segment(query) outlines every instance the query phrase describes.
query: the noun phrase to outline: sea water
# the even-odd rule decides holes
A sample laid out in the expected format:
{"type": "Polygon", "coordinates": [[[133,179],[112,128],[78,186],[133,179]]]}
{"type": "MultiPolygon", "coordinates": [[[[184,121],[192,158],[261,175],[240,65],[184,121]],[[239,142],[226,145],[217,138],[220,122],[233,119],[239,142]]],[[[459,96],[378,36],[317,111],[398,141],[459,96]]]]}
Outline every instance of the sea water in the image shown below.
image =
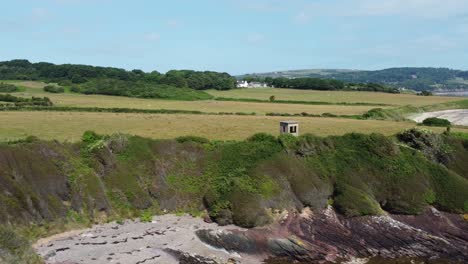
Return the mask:
{"type": "Polygon", "coordinates": [[[434,95],[441,96],[453,96],[468,97],[468,91],[448,91],[446,92],[435,92],[434,95]]]}

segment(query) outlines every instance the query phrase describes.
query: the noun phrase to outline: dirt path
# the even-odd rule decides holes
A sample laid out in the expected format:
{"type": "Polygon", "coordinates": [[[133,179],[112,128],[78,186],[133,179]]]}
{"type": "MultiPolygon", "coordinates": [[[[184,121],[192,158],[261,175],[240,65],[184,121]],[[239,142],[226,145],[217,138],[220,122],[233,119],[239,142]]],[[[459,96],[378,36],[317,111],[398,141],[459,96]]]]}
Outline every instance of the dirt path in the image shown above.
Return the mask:
{"type": "Polygon", "coordinates": [[[441,118],[449,120],[452,124],[459,125],[468,126],[468,109],[464,109],[460,110],[447,110],[443,111],[429,112],[418,114],[409,117],[411,119],[419,123],[423,121],[425,119],[430,117],[434,117],[441,118]]]}
{"type": "Polygon", "coordinates": [[[34,246],[35,250],[45,259],[46,263],[51,264],[65,263],[69,264],[82,263],[96,264],[113,263],[163,263],[167,264],[178,263],[183,258],[196,258],[202,261],[192,263],[226,263],[230,260],[234,260],[238,263],[261,263],[261,259],[255,256],[241,255],[235,252],[229,252],[211,247],[205,244],[196,236],[195,231],[202,229],[227,230],[240,228],[233,226],[220,227],[212,223],[205,223],[202,219],[189,216],[162,215],[154,217],[152,223],[144,223],[137,221],[127,221],[121,225],[114,223],[99,225],[89,229],[69,232],[57,235],[38,241],[34,246]]]}

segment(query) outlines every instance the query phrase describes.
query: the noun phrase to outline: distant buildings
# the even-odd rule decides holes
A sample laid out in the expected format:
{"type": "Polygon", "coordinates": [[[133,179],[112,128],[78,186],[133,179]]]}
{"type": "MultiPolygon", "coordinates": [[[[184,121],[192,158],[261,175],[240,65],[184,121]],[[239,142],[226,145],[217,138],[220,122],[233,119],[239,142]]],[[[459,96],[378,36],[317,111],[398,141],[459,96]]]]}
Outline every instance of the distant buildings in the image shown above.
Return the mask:
{"type": "Polygon", "coordinates": [[[237,81],[237,87],[240,88],[262,88],[269,87],[266,83],[258,82],[250,82],[243,80],[241,81],[237,81]]]}

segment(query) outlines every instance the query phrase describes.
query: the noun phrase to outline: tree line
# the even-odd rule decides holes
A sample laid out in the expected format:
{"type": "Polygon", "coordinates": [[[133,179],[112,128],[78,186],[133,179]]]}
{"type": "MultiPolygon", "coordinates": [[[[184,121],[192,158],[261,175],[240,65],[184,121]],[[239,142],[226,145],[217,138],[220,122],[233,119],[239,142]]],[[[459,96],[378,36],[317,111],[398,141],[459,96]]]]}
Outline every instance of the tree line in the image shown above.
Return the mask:
{"type": "Polygon", "coordinates": [[[360,91],[374,91],[378,92],[399,93],[398,89],[375,83],[356,83],[346,82],[338,80],[333,79],[311,78],[292,78],[278,77],[280,78],[264,77],[266,78],[249,76],[243,79],[250,82],[254,81],[263,82],[272,87],[285,88],[297,89],[316,90],[337,90],[360,91]]]}
{"type": "Polygon", "coordinates": [[[45,62],[32,63],[27,60],[12,60],[8,61],[0,62],[0,79],[7,80],[40,80],[58,83],[64,85],[80,84],[99,79],[103,79],[116,80],[128,82],[143,82],[151,84],[166,85],[183,88],[190,88],[198,90],[212,89],[223,90],[232,89],[236,87],[236,79],[227,73],[222,73],[210,71],[172,70],[164,74],[157,71],[147,72],[137,69],[129,71],[122,69],[110,67],[102,67],[85,65],[69,64],[57,65],[45,62]]]}
{"type": "MultiPolygon", "coordinates": [[[[16,106],[53,106],[53,104],[51,100],[47,97],[33,97],[29,98],[19,97],[8,94],[0,94],[0,102],[4,102],[13,103],[15,107],[16,106]]],[[[1,104],[1,106],[6,106],[6,104],[1,104]]]]}
{"type": "MultiPolygon", "coordinates": [[[[51,83],[56,83],[63,87],[69,87],[72,92],[91,94],[98,94],[154,98],[174,98],[209,99],[207,95],[203,93],[179,96],[167,95],[167,91],[171,89],[178,93],[191,93],[186,90],[176,91],[171,88],[189,88],[193,90],[205,90],[210,89],[227,90],[236,88],[236,78],[226,73],[207,71],[179,70],[171,70],[164,74],[157,71],[147,72],[137,69],[129,71],[117,68],[70,64],[58,65],[46,62],[32,63],[27,60],[13,60],[0,62],[0,80],[39,80],[51,83]]],[[[269,86],[281,88],[323,90],[341,90],[374,91],[397,93],[398,89],[370,82],[355,83],[329,78],[287,78],[281,77],[277,78],[248,76],[248,81],[259,81],[266,82],[269,86]]],[[[52,87],[49,92],[63,92],[52,87]]]]}

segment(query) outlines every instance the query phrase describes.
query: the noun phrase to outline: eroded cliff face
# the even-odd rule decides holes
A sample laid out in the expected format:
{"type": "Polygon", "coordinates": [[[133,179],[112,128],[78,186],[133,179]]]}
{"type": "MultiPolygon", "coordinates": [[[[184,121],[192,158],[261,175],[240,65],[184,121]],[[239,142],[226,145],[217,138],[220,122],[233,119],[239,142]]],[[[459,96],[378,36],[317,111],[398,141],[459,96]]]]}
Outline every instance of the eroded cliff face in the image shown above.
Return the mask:
{"type": "Polygon", "coordinates": [[[233,224],[244,227],[259,227],[274,223],[277,211],[301,212],[305,207],[316,213],[310,218],[289,216],[285,224],[279,226],[275,232],[288,232],[310,246],[294,245],[288,237],[262,245],[275,252],[289,245],[296,256],[302,256],[306,259],[337,259],[352,256],[398,256],[399,252],[418,252],[425,256],[430,252],[443,258],[459,249],[455,229],[445,229],[445,221],[463,234],[460,239],[466,241],[466,222],[456,220],[461,218],[440,213],[445,220],[440,223],[428,208],[459,214],[468,213],[468,140],[452,135],[438,135],[422,131],[408,131],[399,135],[398,141],[379,135],[350,134],[339,137],[320,138],[310,135],[294,138],[275,137],[261,134],[241,142],[211,142],[192,140],[154,140],[124,135],[102,136],[92,134],[81,143],[71,144],[36,140],[0,145],[0,223],[5,226],[20,227],[40,226],[45,229],[52,223],[87,225],[111,219],[124,219],[168,212],[189,212],[195,215],[201,215],[222,225],[233,224]],[[405,223],[400,232],[383,229],[378,223],[392,224],[391,218],[405,223]],[[440,225],[424,226],[424,216],[434,218],[430,221],[440,225]],[[405,226],[412,226],[416,229],[433,228],[422,234],[405,226]],[[398,250],[389,247],[400,242],[406,246],[398,250]],[[326,218],[330,206],[338,213],[326,218]],[[438,236],[450,242],[444,246],[438,236]],[[434,251],[437,246],[443,248],[442,252],[434,251]],[[335,257],[328,252],[338,251],[335,257]],[[415,234],[405,239],[405,234],[415,234]]]}
{"type": "Polygon", "coordinates": [[[274,263],[297,261],[307,263],[339,262],[358,258],[400,259],[407,260],[410,264],[410,260],[443,261],[466,263],[468,259],[468,225],[462,216],[440,212],[434,208],[428,208],[423,214],[415,216],[386,214],[379,216],[370,216],[346,218],[335,213],[330,207],[319,212],[313,212],[307,209],[300,213],[285,213],[279,222],[269,227],[252,229],[246,231],[232,230],[228,231],[210,230],[198,230],[197,234],[200,239],[211,246],[231,251],[252,254],[264,254],[270,256],[269,262],[274,263]]]}

